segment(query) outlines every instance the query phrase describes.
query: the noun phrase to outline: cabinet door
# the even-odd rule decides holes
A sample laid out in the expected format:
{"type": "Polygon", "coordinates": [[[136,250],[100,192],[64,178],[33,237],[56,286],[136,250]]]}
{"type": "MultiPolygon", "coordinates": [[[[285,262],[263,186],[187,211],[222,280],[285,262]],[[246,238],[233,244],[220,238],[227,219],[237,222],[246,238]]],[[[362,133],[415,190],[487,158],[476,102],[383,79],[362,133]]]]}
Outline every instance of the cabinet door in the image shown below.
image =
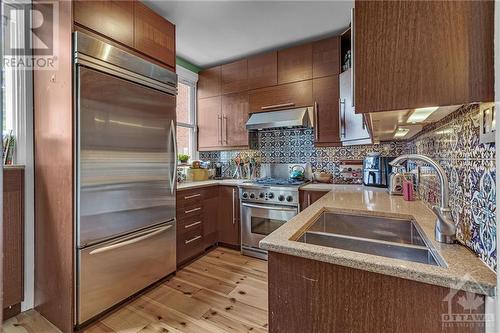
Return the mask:
{"type": "Polygon", "coordinates": [[[275,51],[248,58],[248,89],[254,89],[277,85],[277,52],[275,51]]]}
{"type": "Polygon", "coordinates": [[[217,96],[221,94],[221,66],[218,66],[204,70],[199,73],[198,88],[198,98],[204,98],[217,96]]]}
{"type": "Polygon", "coordinates": [[[247,76],[247,60],[243,59],[229,64],[221,65],[221,89],[223,94],[233,93],[245,91],[248,89],[247,76]]]}
{"type": "Polygon", "coordinates": [[[74,3],[74,21],[78,24],[83,26],[114,40],[130,47],[134,47],[134,3],[131,1],[98,1],[76,0],[74,3]]]}
{"type": "Polygon", "coordinates": [[[310,80],[292,83],[254,90],[249,93],[250,112],[264,112],[286,107],[290,108],[294,107],[313,106],[312,93],[312,81],[310,80]]]}
{"type": "Polygon", "coordinates": [[[199,150],[213,150],[222,146],[222,127],[221,104],[221,96],[199,99],[198,104],[198,146],[199,150]]]}
{"type": "Polygon", "coordinates": [[[219,242],[230,245],[236,246],[240,246],[240,225],[239,202],[238,188],[230,186],[219,186],[219,204],[218,227],[218,232],[219,242]]]}
{"type": "Polygon", "coordinates": [[[313,191],[301,190],[299,194],[300,198],[300,202],[301,210],[303,210],[318,200],[330,191],[313,191]]]}
{"type": "Polygon", "coordinates": [[[223,144],[228,147],[244,147],[248,146],[248,132],[245,125],[248,119],[249,111],[248,92],[231,94],[222,96],[222,103],[223,131],[222,135],[223,139],[223,144]]]}
{"type": "Polygon", "coordinates": [[[311,79],[312,77],[312,43],[306,44],[278,51],[278,84],[281,84],[299,81],[311,79]]]}
{"type": "Polygon", "coordinates": [[[315,78],[333,75],[338,75],[340,72],[340,37],[337,36],[318,41],[313,43],[313,77],[315,78]]]}
{"type": "Polygon", "coordinates": [[[352,69],[342,72],[339,76],[340,109],[339,113],[340,131],[340,138],[344,145],[361,144],[371,144],[370,135],[362,114],[357,114],[352,106],[352,96],[351,73],[352,69]]]}
{"type": "Polygon", "coordinates": [[[322,144],[339,144],[340,140],[339,131],[340,133],[339,122],[339,79],[338,75],[333,75],[313,80],[313,99],[315,103],[314,117],[315,121],[314,127],[315,137],[315,143],[322,144]]]}
{"type": "Polygon", "coordinates": [[[204,189],[203,213],[203,233],[205,245],[205,248],[209,247],[213,245],[217,242],[218,234],[218,224],[219,186],[213,186],[204,189]]]}
{"type": "Polygon", "coordinates": [[[355,5],[354,29],[355,45],[353,56],[355,72],[355,106],[358,113],[418,108],[432,106],[458,105],[476,101],[490,101],[494,99],[493,86],[493,33],[494,1],[360,1],[356,0],[355,5]]]}
{"type": "Polygon", "coordinates": [[[134,43],[137,50],[175,69],[175,57],[176,53],[175,48],[175,26],[153,11],[148,7],[139,1],[134,1],[135,7],[135,39],[134,43]]]}

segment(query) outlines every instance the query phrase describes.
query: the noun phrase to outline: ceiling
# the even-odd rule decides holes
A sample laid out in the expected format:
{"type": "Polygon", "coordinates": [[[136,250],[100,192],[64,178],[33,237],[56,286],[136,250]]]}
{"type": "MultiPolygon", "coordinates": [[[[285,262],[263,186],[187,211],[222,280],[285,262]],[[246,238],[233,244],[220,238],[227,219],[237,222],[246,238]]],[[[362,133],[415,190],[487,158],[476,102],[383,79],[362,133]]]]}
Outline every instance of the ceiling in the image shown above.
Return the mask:
{"type": "Polygon", "coordinates": [[[176,39],[177,55],[199,67],[204,68],[219,64],[265,51],[341,33],[346,29],[350,21],[350,11],[354,4],[353,1],[337,1],[333,0],[311,1],[187,1],[145,0],[146,4],[158,13],[176,25],[176,39]]]}

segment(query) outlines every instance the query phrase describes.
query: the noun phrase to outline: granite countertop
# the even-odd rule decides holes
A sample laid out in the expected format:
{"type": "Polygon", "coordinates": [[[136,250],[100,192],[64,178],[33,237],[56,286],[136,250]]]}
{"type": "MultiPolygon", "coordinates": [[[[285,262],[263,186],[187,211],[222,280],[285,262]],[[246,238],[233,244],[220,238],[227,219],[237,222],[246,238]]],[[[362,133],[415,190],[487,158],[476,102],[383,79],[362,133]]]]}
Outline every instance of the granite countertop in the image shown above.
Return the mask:
{"type": "Polygon", "coordinates": [[[267,250],[358,269],[407,279],[435,285],[468,291],[491,296],[495,295],[496,274],[473,253],[464,246],[457,244],[444,244],[434,241],[434,229],[436,217],[432,211],[421,201],[407,202],[400,196],[390,196],[385,189],[370,188],[359,185],[339,185],[321,184],[322,188],[332,190],[260,242],[260,247],[267,250]],[[412,218],[417,222],[439,254],[443,257],[449,267],[441,267],[332,248],[292,241],[300,236],[317,218],[323,211],[356,212],[373,215],[387,215],[395,217],[412,218]]]}
{"type": "Polygon", "coordinates": [[[198,181],[186,182],[178,183],[177,186],[177,190],[182,191],[180,190],[195,189],[193,188],[208,187],[218,185],[237,186],[248,180],[244,179],[224,179],[220,180],[214,180],[198,181]]]}

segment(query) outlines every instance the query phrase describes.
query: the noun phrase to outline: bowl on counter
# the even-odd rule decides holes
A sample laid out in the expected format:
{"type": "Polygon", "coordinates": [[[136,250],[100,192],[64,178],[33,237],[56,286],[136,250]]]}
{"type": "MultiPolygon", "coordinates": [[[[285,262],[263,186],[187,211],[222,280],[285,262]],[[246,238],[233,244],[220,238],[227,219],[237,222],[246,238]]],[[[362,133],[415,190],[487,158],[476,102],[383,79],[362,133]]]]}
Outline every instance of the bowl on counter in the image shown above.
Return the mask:
{"type": "Polygon", "coordinates": [[[331,183],[332,181],[333,175],[330,173],[326,171],[317,171],[313,172],[313,181],[317,182],[318,183],[331,183]]]}

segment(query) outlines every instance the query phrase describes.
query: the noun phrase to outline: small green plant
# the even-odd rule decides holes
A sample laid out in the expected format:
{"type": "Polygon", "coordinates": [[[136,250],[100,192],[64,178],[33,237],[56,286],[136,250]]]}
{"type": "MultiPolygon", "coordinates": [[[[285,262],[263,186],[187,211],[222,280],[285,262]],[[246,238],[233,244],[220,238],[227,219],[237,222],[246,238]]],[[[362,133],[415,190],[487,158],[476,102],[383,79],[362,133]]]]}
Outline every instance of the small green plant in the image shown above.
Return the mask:
{"type": "Polygon", "coordinates": [[[178,159],[181,163],[185,163],[189,160],[190,156],[186,154],[178,154],[178,159]]]}

